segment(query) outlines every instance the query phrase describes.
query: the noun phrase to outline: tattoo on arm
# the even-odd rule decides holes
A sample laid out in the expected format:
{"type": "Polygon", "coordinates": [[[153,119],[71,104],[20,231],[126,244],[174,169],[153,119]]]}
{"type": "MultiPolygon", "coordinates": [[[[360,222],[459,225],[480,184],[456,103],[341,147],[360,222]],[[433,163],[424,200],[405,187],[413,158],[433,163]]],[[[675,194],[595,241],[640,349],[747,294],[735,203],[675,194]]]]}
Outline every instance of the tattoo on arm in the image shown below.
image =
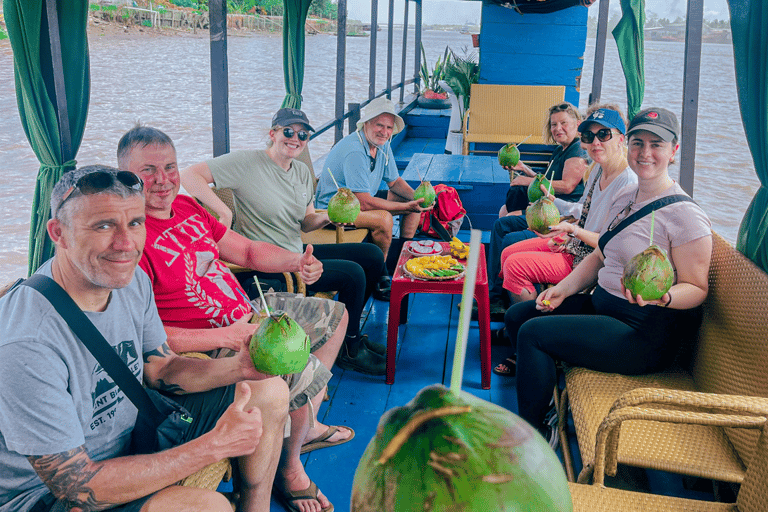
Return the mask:
{"type": "Polygon", "coordinates": [[[167,383],[161,379],[157,379],[154,384],[156,389],[160,391],[163,391],[175,394],[182,394],[186,393],[186,390],[177,384],[173,383],[167,383]]]}
{"type": "Polygon", "coordinates": [[[102,510],[112,507],[117,504],[97,500],[89,483],[102,467],[91,461],[84,447],[80,446],[71,450],[52,455],[38,456],[29,456],[28,458],[33,468],[55,497],[66,502],[68,510],[79,511],[89,511],[102,510]]]}
{"type": "Polygon", "coordinates": [[[169,355],[173,353],[166,343],[164,343],[159,347],[149,352],[145,352],[143,355],[144,362],[145,364],[149,363],[149,357],[155,357],[164,358],[169,355]]]}

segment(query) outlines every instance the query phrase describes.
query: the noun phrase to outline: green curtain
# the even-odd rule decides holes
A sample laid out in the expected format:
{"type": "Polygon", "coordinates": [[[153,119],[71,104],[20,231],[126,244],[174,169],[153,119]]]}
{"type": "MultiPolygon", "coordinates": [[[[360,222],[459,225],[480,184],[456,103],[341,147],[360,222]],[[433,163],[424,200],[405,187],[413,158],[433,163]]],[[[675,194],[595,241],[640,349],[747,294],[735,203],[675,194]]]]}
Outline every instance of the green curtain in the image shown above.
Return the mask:
{"type": "MultiPolygon", "coordinates": [[[[29,274],[33,272],[53,254],[53,245],[46,233],[46,225],[50,215],[50,195],[53,187],[65,171],[75,167],[74,160],[64,161],[60,139],[45,0],[4,0],[4,17],[14,56],[14,70],[17,101],[22,125],[30,144],[40,163],[32,206],[29,247],[29,274]]],[[[79,0],[58,0],[57,5],[62,50],[69,125],[71,132],[72,149],[70,159],[74,157],[81,142],[86,120],[89,95],[89,65],[86,29],[88,2],[79,0]]]]}
{"type": "Polygon", "coordinates": [[[283,46],[283,60],[286,95],[281,107],[301,109],[302,100],[301,94],[303,86],[305,55],[305,24],[311,0],[283,0],[284,7],[283,46]]]}
{"type": "Polygon", "coordinates": [[[644,32],[645,16],[644,12],[645,0],[621,0],[622,17],[612,33],[616,42],[621,64],[625,75],[628,106],[627,118],[631,119],[640,111],[644,96],[645,81],[644,76],[644,32]]]}
{"type": "Polygon", "coordinates": [[[748,144],[752,154],[756,172],[761,185],[746,212],[741,224],[737,240],[737,249],[763,269],[768,272],[768,166],[768,4],[763,0],[729,0],[737,87],[741,114],[748,144]]]}

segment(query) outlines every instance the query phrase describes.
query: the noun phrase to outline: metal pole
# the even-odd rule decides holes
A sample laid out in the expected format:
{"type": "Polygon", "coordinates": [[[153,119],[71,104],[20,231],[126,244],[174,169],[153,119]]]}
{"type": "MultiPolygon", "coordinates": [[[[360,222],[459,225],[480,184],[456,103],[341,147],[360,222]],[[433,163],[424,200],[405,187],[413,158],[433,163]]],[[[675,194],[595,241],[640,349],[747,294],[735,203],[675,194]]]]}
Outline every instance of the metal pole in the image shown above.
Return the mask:
{"type": "Polygon", "coordinates": [[[56,0],[46,0],[48,30],[52,61],[52,66],[57,115],[62,163],[72,160],[74,156],[71,140],[71,131],[69,122],[62,54],[58,17],[57,4],[56,0]]]}
{"type": "Polygon", "coordinates": [[[347,0],[338,0],[337,15],[337,62],[336,85],[335,108],[335,116],[338,121],[335,127],[334,143],[339,142],[343,137],[343,120],[345,105],[345,66],[346,44],[347,4],[347,0]]]}
{"type": "Polygon", "coordinates": [[[703,2],[699,0],[689,0],[688,5],[686,23],[686,38],[681,129],[681,138],[680,169],[679,182],[681,186],[689,195],[693,196],[694,175],[698,108],[702,42],[703,8],[703,2]]]}
{"type": "Polygon", "coordinates": [[[594,64],[592,82],[592,89],[589,98],[589,105],[600,102],[605,57],[605,53],[609,12],[609,0],[601,0],[600,3],[596,38],[595,49],[594,64]]]}
{"type": "Polygon", "coordinates": [[[392,83],[393,48],[393,35],[394,13],[394,0],[390,0],[388,10],[388,38],[387,61],[387,74],[386,95],[388,99],[391,99],[392,83]]]}
{"type": "Polygon", "coordinates": [[[369,90],[368,99],[374,98],[376,91],[376,83],[375,85],[376,71],[377,45],[378,15],[378,0],[372,0],[371,5],[371,31],[369,57],[369,90]]]}
{"type": "Polygon", "coordinates": [[[421,59],[420,52],[422,36],[422,0],[414,0],[415,4],[415,36],[414,47],[415,51],[414,58],[414,94],[418,93],[420,89],[420,65],[421,59]]]}
{"type": "Polygon", "coordinates": [[[228,93],[227,29],[227,8],[225,0],[210,0],[209,4],[210,34],[212,116],[213,157],[228,153],[230,149],[229,124],[228,93]]]}
{"type": "Polygon", "coordinates": [[[404,101],[405,85],[406,65],[407,57],[406,59],[407,46],[408,26],[409,4],[409,0],[405,0],[404,5],[403,41],[402,43],[401,76],[400,98],[399,101],[401,105],[404,101]]]}
{"type": "Polygon", "coordinates": [[[360,103],[348,103],[348,110],[350,113],[348,120],[348,132],[351,133],[357,129],[356,125],[360,118],[360,103]]]}

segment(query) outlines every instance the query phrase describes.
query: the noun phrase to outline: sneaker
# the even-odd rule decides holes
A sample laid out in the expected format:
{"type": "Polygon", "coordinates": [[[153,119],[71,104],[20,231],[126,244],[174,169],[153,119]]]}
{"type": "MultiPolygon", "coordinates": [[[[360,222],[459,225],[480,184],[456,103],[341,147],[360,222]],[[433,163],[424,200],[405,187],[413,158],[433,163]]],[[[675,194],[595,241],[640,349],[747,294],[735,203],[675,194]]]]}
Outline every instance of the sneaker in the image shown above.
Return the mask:
{"type": "Polygon", "coordinates": [[[490,320],[496,322],[503,322],[505,314],[507,309],[502,302],[492,302],[490,305],[490,320]]]}
{"type": "Polygon", "coordinates": [[[553,407],[547,414],[544,421],[545,437],[553,451],[556,451],[560,443],[558,427],[558,416],[556,408],[553,407]]]}
{"type": "Polygon", "coordinates": [[[386,357],[386,345],[381,343],[374,342],[369,339],[367,335],[360,335],[361,342],[371,351],[381,356],[386,357]]]}
{"type": "Polygon", "coordinates": [[[355,357],[349,355],[345,344],[342,349],[336,361],[336,365],[345,370],[350,370],[367,375],[380,376],[386,374],[386,362],[385,358],[369,349],[366,344],[361,344],[355,357]]]}
{"type": "Polygon", "coordinates": [[[380,301],[389,302],[390,298],[391,284],[391,280],[390,276],[386,275],[381,277],[379,281],[372,291],[373,298],[380,301]]]}

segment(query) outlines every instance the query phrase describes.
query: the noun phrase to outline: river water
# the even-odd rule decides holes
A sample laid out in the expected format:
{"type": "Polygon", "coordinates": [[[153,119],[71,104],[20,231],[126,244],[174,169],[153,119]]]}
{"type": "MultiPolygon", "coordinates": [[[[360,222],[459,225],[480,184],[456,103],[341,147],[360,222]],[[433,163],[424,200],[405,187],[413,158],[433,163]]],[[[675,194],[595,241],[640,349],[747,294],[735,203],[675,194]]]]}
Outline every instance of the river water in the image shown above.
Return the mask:
{"type": "MultiPolygon", "coordinates": [[[[77,158],[79,166],[96,163],[116,165],[115,149],[118,138],[138,121],[161,128],[175,141],[181,168],[209,157],[212,153],[209,45],[207,37],[160,36],[128,34],[91,34],[89,38],[92,84],[90,107],[85,134],[77,158]]],[[[740,120],[735,84],[731,45],[703,44],[703,52],[694,197],[709,215],[716,231],[733,243],[743,214],[759,185],[740,120]]],[[[12,55],[9,40],[0,41],[0,171],[5,177],[0,193],[0,284],[26,273],[30,210],[38,164],[19,121],[14,89],[12,55]]],[[[284,98],[280,35],[256,34],[228,38],[228,48],[231,149],[264,147],[271,117],[284,98]]],[[[303,108],[315,126],[322,125],[334,116],[336,40],[332,35],[307,36],[303,108]]],[[[684,43],[646,42],[646,106],[663,106],[681,113],[684,43]]],[[[368,95],[368,60],[369,38],[347,38],[346,102],[363,101],[368,95]]],[[[608,45],[602,99],[626,106],[625,86],[613,40],[608,45]]],[[[470,36],[454,32],[425,31],[422,38],[430,64],[449,46],[458,51],[471,44],[470,36]]],[[[580,107],[585,109],[591,85],[594,40],[587,40],[580,107]]],[[[379,31],[377,91],[386,87],[386,31],[379,31]]],[[[332,143],[332,129],[312,142],[313,158],[326,153],[332,143]]],[[[399,82],[402,32],[395,31],[393,82],[399,82]]],[[[413,69],[412,56],[405,65],[410,75],[413,69]]],[[[413,32],[408,35],[412,48],[413,32]]]]}

